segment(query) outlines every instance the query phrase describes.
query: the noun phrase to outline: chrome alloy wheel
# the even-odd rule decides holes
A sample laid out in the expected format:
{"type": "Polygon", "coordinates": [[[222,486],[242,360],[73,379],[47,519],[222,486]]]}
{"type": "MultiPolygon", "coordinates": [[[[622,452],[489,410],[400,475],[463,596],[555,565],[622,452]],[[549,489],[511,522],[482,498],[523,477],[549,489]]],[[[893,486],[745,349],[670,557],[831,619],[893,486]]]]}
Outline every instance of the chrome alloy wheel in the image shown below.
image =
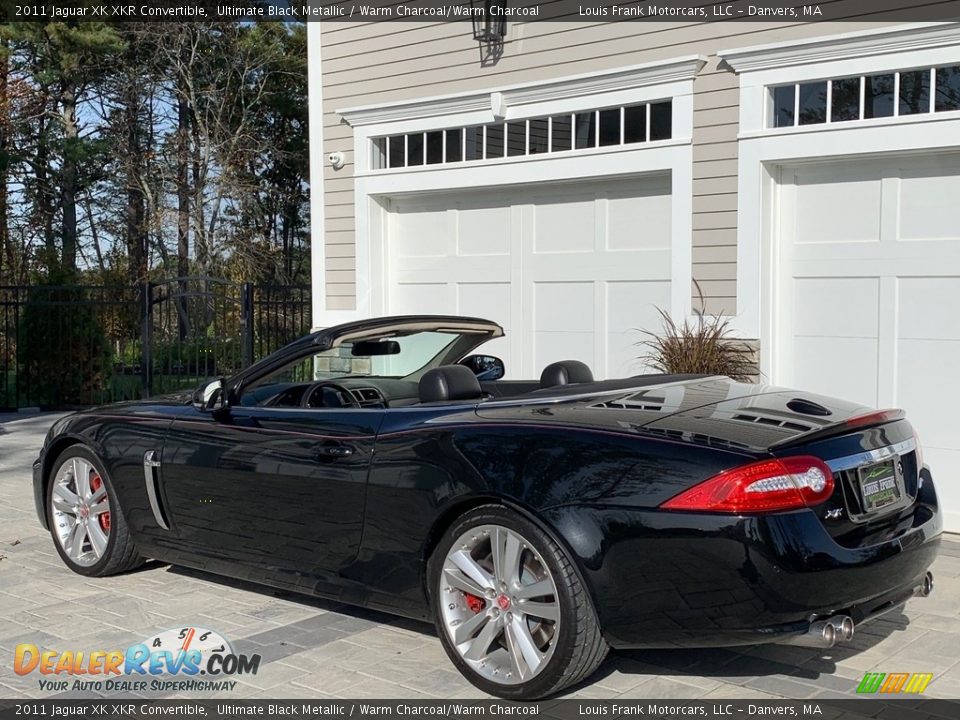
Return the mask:
{"type": "Polygon", "coordinates": [[[498,684],[513,685],[528,681],[546,667],[555,649],[561,618],[556,584],[544,561],[525,538],[515,531],[499,525],[482,525],[466,531],[453,544],[444,560],[438,594],[444,627],[448,638],[465,662],[483,677],[498,684]]]}
{"type": "Polygon", "coordinates": [[[111,524],[110,505],[107,489],[99,473],[90,462],[82,457],[74,456],[65,460],[56,471],[50,496],[51,510],[56,537],[62,549],[73,562],[82,566],[92,566],[101,559],[107,547],[111,524]]]}

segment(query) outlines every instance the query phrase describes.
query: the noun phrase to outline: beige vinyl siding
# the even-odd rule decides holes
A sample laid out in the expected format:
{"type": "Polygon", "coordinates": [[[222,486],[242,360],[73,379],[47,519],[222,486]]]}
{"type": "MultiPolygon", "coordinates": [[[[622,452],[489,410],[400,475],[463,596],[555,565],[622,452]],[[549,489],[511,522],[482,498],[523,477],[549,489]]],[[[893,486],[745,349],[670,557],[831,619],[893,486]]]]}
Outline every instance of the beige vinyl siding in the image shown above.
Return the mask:
{"type": "MultiPolygon", "coordinates": [[[[718,62],[717,50],[835,34],[879,27],[881,23],[852,20],[827,24],[759,22],[669,23],[600,23],[566,22],[510,23],[503,56],[496,65],[481,67],[478,45],[472,40],[470,23],[357,22],[323,22],[324,153],[344,151],[347,163],[340,171],[325,167],[326,243],[327,254],[326,297],[330,309],[354,309],[356,282],[353,264],[353,130],[334,112],[337,108],[393,102],[477,90],[494,90],[504,86],[698,54],[710,58],[694,82],[693,190],[693,275],[705,297],[707,310],[736,314],[736,253],[738,77],[718,62]]],[[[853,0],[834,0],[830,5],[857,8],[853,0]]]]}

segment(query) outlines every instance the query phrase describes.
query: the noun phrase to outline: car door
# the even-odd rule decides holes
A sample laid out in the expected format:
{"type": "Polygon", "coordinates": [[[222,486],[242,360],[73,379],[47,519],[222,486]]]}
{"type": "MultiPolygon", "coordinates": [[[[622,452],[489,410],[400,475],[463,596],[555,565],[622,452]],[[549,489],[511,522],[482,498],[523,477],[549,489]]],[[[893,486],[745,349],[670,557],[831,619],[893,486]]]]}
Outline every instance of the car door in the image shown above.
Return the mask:
{"type": "Polygon", "coordinates": [[[231,574],[283,584],[303,591],[330,594],[338,584],[339,571],[355,558],[361,539],[367,475],[377,430],[384,414],[380,409],[326,408],[320,409],[245,407],[237,405],[223,413],[187,412],[173,422],[163,449],[160,472],[172,526],[182,548],[193,556],[193,562],[218,572],[229,567],[231,574]]]}

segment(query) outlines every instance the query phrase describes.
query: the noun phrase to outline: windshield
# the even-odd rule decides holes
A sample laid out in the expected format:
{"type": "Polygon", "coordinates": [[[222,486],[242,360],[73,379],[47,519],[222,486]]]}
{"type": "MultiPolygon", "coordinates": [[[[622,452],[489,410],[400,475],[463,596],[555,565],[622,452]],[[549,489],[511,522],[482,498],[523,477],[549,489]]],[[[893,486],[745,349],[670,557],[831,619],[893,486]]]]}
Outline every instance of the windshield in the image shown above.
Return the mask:
{"type": "Polygon", "coordinates": [[[280,383],[296,383],[348,377],[371,377],[404,378],[415,373],[423,368],[438,355],[464,335],[457,332],[426,331],[407,335],[390,337],[388,342],[396,344],[391,354],[381,355],[365,354],[364,347],[370,348],[371,342],[345,342],[334,348],[308,356],[282,368],[257,382],[257,386],[280,383]]]}

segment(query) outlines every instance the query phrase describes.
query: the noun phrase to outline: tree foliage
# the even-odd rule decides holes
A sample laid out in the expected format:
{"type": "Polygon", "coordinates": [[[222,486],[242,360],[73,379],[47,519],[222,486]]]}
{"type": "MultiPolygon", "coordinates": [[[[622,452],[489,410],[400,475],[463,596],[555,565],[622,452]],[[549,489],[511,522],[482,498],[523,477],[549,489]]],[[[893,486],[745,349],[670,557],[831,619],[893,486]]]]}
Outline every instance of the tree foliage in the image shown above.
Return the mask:
{"type": "Polygon", "coordinates": [[[145,279],[188,274],[208,274],[256,282],[301,283],[309,279],[306,33],[302,25],[275,23],[60,23],[0,23],[0,284],[25,284],[55,277],[87,282],[132,284],[145,279]]]}

